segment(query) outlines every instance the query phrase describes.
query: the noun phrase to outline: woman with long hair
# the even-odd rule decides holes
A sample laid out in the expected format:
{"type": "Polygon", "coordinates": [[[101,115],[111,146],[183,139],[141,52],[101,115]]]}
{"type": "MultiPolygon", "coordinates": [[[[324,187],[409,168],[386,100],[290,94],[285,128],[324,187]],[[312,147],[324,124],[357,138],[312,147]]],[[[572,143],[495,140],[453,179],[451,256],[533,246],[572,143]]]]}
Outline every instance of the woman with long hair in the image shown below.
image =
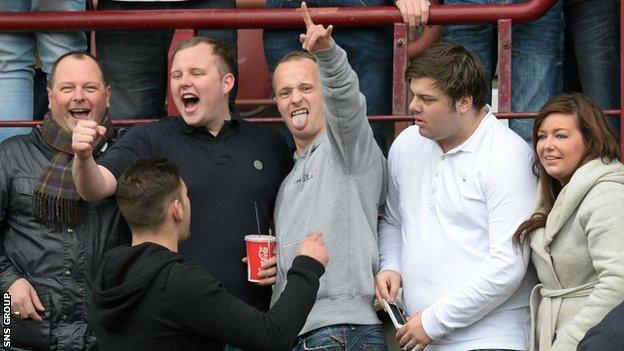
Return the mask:
{"type": "Polygon", "coordinates": [[[619,145],[613,132],[608,126],[604,115],[597,104],[582,94],[563,94],[552,99],[538,112],[533,129],[533,145],[536,157],[534,167],[539,179],[539,185],[535,213],[519,227],[512,239],[518,249],[530,245],[532,251],[531,260],[536,269],[540,283],[533,289],[531,297],[532,338],[530,350],[549,351],[573,351],[589,328],[595,325],[612,309],[624,300],[624,165],[618,161],[620,154],[619,145]]]}

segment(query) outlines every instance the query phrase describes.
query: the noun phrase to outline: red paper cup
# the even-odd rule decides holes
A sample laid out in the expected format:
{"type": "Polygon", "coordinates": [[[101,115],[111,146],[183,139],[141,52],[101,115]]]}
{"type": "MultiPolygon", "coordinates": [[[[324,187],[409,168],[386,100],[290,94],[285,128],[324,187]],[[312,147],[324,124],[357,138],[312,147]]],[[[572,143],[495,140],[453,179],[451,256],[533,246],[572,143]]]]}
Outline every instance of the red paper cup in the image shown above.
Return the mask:
{"type": "Polygon", "coordinates": [[[262,279],[258,276],[261,270],[261,264],[267,261],[274,256],[275,238],[274,236],[264,235],[258,235],[254,234],[245,236],[247,257],[248,281],[253,282],[258,282],[262,279]]]}

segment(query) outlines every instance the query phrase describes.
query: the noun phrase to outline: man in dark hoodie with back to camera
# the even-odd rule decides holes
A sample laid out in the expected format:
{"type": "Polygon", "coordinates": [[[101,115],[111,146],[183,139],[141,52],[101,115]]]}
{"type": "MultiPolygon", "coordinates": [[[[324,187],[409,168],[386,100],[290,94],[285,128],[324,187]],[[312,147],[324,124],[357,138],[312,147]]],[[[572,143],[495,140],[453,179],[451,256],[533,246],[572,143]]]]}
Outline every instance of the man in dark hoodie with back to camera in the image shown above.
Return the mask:
{"type": "Polygon", "coordinates": [[[302,244],[288,274],[288,284],[284,292],[268,313],[262,312],[248,305],[227,292],[218,280],[201,268],[185,262],[177,252],[179,241],[189,238],[191,207],[186,185],[182,180],[178,168],[163,157],[154,157],[140,160],[125,171],[118,181],[116,192],[118,205],[132,232],[132,246],[115,248],[105,256],[95,282],[91,317],[101,350],[222,350],[225,343],[246,349],[261,350],[288,350],[303,326],[315,300],[320,278],[329,259],[320,233],[312,233],[302,244]]]}

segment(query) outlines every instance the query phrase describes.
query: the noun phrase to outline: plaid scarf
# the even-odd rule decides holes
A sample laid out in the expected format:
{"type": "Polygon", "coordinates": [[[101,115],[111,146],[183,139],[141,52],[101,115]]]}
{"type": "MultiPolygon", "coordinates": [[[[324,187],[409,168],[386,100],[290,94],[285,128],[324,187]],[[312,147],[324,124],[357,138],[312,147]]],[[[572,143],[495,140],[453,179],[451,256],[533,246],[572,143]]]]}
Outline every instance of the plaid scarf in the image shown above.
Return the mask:
{"type": "MultiPolygon", "coordinates": [[[[43,172],[35,189],[33,200],[35,219],[47,225],[63,226],[62,225],[74,226],[78,223],[80,216],[84,211],[84,203],[77,191],[73,180],[72,169],[72,162],[74,154],[71,144],[72,138],[72,133],[61,128],[54,120],[49,111],[44,118],[44,124],[39,129],[41,136],[48,145],[55,150],[50,164],[43,172]]],[[[105,116],[100,124],[107,128],[107,132],[96,148],[97,151],[116,134],[108,116],[105,116]]]]}

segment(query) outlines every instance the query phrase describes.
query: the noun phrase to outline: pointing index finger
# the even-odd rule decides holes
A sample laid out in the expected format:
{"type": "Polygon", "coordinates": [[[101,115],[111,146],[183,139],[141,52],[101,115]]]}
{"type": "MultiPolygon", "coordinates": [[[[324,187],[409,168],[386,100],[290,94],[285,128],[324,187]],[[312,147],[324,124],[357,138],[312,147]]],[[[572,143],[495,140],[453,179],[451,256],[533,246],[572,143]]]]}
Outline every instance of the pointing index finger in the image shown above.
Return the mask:
{"type": "Polygon", "coordinates": [[[314,24],[313,22],[306,3],[304,2],[301,3],[301,8],[303,12],[303,18],[306,25],[306,28],[309,28],[315,25],[314,24]]]}

